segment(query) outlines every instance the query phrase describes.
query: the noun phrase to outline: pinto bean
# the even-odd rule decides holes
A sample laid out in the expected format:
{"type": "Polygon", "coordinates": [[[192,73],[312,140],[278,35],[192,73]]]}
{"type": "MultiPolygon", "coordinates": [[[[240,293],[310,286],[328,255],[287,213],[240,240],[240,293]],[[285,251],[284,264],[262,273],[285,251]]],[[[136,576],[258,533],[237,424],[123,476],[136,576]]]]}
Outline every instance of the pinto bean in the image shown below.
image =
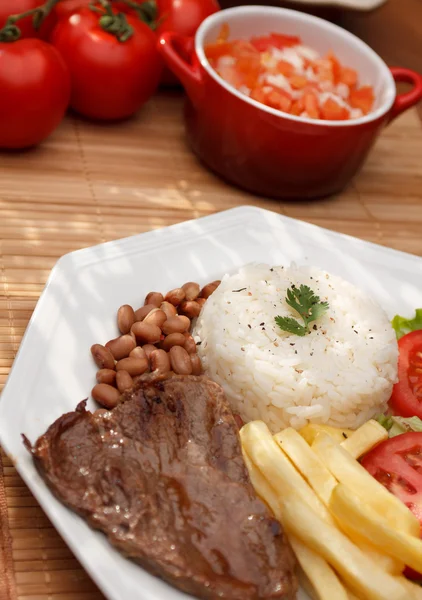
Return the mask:
{"type": "Polygon", "coordinates": [[[181,288],[175,288],[167,293],[164,300],[172,304],[177,307],[185,298],[186,296],[185,291],[181,288]]]}
{"type": "Polygon", "coordinates": [[[173,333],[168,335],[167,335],[165,339],[161,342],[160,346],[163,350],[168,351],[174,346],[184,346],[186,339],[183,333],[173,333]]]}
{"type": "Polygon", "coordinates": [[[156,346],[155,346],[151,344],[144,344],[146,345],[142,346],[142,350],[143,350],[148,360],[150,360],[151,355],[153,351],[157,350],[156,346]]]}
{"type": "Polygon", "coordinates": [[[161,329],[156,325],[142,321],[143,322],[135,322],[133,325],[131,330],[134,334],[138,343],[143,344],[147,343],[152,344],[159,342],[161,337],[161,329]]]}
{"type": "Polygon", "coordinates": [[[206,303],[206,299],[204,298],[199,297],[196,299],[197,305],[198,303],[201,309],[202,309],[202,308],[205,304],[206,303]]]}
{"type": "Polygon", "coordinates": [[[99,344],[94,344],[91,348],[91,352],[95,362],[97,366],[101,369],[115,369],[115,361],[113,356],[109,349],[99,344]]]}
{"type": "MultiPolygon", "coordinates": [[[[130,352],[129,357],[132,358],[142,359],[147,358],[145,350],[142,347],[138,346],[137,346],[130,352]]],[[[153,346],[151,347],[155,349],[155,347],[153,346]]]]}
{"type": "Polygon", "coordinates": [[[204,286],[201,291],[200,294],[201,297],[207,299],[217,288],[220,284],[221,283],[220,279],[210,283],[204,286]]]}
{"type": "Polygon", "coordinates": [[[159,308],[161,304],[164,300],[164,298],[162,294],[158,292],[151,292],[146,296],[145,300],[144,305],[152,304],[156,307],[159,308]]]}
{"type": "Polygon", "coordinates": [[[182,288],[185,292],[185,300],[190,301],[195,300],[198,296],[200,292],[200,285],[194,282],[186,282],[182,287],[182,288]]]}
{"type": "Polygon", "coordinates": [[[133,309],[130,305],[122,305],[118,310],[117,317],[117,321],[119,329],[122,334],[128,334],[132,326],[135,321],[135,313],[133,309]]]}
{"type": "Polygon", "coordinates": [[[149,367],[149,363],[147,358],[140,358],[128,357],[130,358],[125,358],[117,362],[116,369],[118,372],[122,370],[127,371],[130,376],[133,377],[140,375],[146,372],[149,367]]]}
{"type": "Polygon", "coordinates": [[[135,311],[135,321],[143,321],[144,319],[149,313],[150,312],[156,308],[158,308],[153,304],[148,304],[140,308],[135,311]]]}
{"type": "Polygon", "coordinates": [[[167,318],[169,318],[177,315],[177,310],[175,306],[169,302],[165,301],[161,304],[160,309],[166,314],[167,318]]]}
{"type": "Polygon", "coordinates": [[[98,383],[103,383],[107,384],[112,385],[115,383],[116,377],[116,371],[113,369],[101,369],[97,372],[96,377],[96,379],[98,383]]]}
{"type": "Polygon", "coordinates": [[[169,350],[171,368],[175,373],[188,375],[191,374],[193,369],[190,357],[186,350],[180,346],[174,346],[169,350]]]}
{"type": "Polygon", "coordinates": [[[192,319],[198,316],[201,310],[201,306],[195,301],[186,301],[186,300],[182,302],[178,308],[179,313],[186,316],[191,319],[192,319]]]}
{"type": "Polygon", "coordinates": [[[161,328],[163,324],[167,319],[167,315],[166,314],[163,310],[159,309],[155,309],[149,313],[145,318],[143,322],[146,323],[150,323],[156,325],[161,328]]]}
{"type": "Polygon", "coordinates": [[[99,383],[94,386],[91,392],[92,396],[96,401],[107,409],[111,409],[115,407],[120,403],[121,399],[121,394],[116,388],[104,383],[99,383]]]}
{"type": "Polygon", "coordinates": [[[119,370],[116,375],[116,381],[117,387],[120,393],[123,393],[128,390],[132,388],[134,383],[132,378],[130,374],[125,370],[119,370]]]}
{"type": "Polygon", "coordinates": [[[106,346],[112,354],[115,360],[120,360],[127,357],[136,345],[136,341],[130,334],[126,334],[114,339],[107,342],[106,346]]]}
{"type": "Polygon", "coordinates": [[[162,326],[162,330],[164,334],[168,335],[174,333],[183,333],[189,329],[191,324],[189,319],[184,316],[174,316],[166,320],[162,326]]]}
{"type": "Polygon", "coordinates": [[[197,350],[196,344],[193,337],[189,334],[185,336],[185,340],[184,347],[188,354],[194,354],[198,351],[197,350]]]}
{"type": "Polygon", "coordinates": [[[200,357],[196,354],[189,354],[190,358],[192,367],[192,374],[194,375],[198,375],[202,374],[203,368],[202,370],[202,365],[200,357]]]}
{"type": "Polygon", "coordinates": [[[158,371],[161,373],[166,373],[171,370],[169,354],[165,351],[161,349],[157,349],[151,353],[150,362],[151,360],[151,371],[158,371]]]}

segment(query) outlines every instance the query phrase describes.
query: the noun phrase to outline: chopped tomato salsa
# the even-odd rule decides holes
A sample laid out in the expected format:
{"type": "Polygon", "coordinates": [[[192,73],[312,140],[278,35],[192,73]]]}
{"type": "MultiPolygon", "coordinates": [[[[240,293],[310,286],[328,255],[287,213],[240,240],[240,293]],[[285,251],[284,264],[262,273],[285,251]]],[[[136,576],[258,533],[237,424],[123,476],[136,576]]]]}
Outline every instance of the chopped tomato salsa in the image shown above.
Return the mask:
{"type": "Polygon", "coordinates": [[[304,45],[299,37],[275,33],[265,36],[253,37],[249,40],[229,40],[230,32],[226,23],[222,28],[216,42],[205,46],[205,53],[211,65],[223,79],[254,100],[281,111],[294,115],[312,119],[333,120],[345,120],[358,118],[369,113],[373,109],[375,98],[372,86],[359,86],[357,71],[342,64],[336,55],[331,51],[326,56],[322,56],[312,48],[304,45]]]}

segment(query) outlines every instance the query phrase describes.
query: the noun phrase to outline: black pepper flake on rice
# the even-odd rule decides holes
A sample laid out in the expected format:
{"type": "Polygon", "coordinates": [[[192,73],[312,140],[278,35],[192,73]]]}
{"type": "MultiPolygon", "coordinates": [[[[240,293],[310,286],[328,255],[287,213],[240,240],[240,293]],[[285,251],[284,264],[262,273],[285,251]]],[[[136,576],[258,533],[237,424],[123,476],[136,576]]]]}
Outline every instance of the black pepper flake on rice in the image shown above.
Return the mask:
{"type": "Polygon", "coordinates": [[[251,329],[251,325],[249,324],[248,323],[248,328],[251,329]]]}
{"type": "Polygon", "coordinates": [[[270,268],[270,272],[273,272],[275,270],[272,268],[270,268]]]}
{"type": "Polygon", "coordinates": [[[241,351],[243,351],[244,353],[245,349],[244,347],[243,347],[241,347],[241,351]]]}
{"type": "Polygon", "coordinates": [[[261,327],[265,325],[265,322],[262,322],[259,324],[261,327]]]}
{"type": "Polygon", "coordinates": [[[290,343],[290,346],[295,346],[295,343],[290,343]]]}
{"type": "Polygon", "coordinates": [[[196,341],[196,346],[200,346],[202,343],[202,341],[198,341],[197,343],[196,341]]]}
{"type": "Polygon", "coordinates": [[[246,287],[242,288],[241,288],[237,290],[232,290],[232,293],[238,293],[247,289],[246,287]]]}
{"type": "Polygon", "coordinates": [[[370,340],[374,339],[371,335],[369,338],[370,339],[372,339],[370,340]]]}
{"type": "Polygon", "coordinates": [[[313,326],[313,330],[317,331],[315,330],[317,330],[317,326],[315,323],[313,326]]]}
{"type": "Polygon", "coordinates": [[[298,351],[296,349],[295,352],[296,356],[298,353],[298,351]]]}
{"type": "Polygon", "coordinates": [[[354,329],[353,330],[357,335],[358,333],[358,331],[354,329]]]}

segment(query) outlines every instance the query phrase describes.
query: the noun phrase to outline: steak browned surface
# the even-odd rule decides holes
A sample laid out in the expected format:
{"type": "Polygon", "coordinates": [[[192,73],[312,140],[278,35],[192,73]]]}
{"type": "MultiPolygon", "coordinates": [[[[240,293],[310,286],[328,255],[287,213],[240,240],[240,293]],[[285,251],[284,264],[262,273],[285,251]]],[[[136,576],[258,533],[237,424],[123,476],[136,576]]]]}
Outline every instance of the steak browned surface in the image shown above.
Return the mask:
{"type": "Polygon", "coordinates": [[[58,498],[85,518],[94,527],[104,532],[115,547],[149,571],[184,591],[205,599],[255,600],[262,599],[294,600],[297,588],[294,572],[294,559],[281,527],[254,492],[242,456],[237,427],[221,388],[205,377],[171,375],[139,382],[137,390],[111,412],[100,410],[94,413],[86,411],[84,401],[72,412],[61,416],[34,445],[32,453],[40,473],[58,498]]]}

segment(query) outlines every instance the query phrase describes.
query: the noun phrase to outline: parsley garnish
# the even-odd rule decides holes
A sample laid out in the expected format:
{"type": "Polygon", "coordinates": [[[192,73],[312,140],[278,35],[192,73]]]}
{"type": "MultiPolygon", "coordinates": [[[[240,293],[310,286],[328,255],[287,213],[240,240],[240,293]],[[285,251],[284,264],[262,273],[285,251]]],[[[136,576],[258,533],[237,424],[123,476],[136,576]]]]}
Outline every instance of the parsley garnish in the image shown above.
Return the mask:
{"type": "Polygon", "coordinates": [[[292,317],[286,317],[276,316],[275,319],[277,325],[283,330],[302,337],[310,332],[309,324],[325,314],[329,307],[328,302],[321,302],[319,297],[306,285],[302,285],[298,288],[293,285],[287,290],[286,299],[286,303],[296,311],[304,321],[304,326],[292,317]]]}

